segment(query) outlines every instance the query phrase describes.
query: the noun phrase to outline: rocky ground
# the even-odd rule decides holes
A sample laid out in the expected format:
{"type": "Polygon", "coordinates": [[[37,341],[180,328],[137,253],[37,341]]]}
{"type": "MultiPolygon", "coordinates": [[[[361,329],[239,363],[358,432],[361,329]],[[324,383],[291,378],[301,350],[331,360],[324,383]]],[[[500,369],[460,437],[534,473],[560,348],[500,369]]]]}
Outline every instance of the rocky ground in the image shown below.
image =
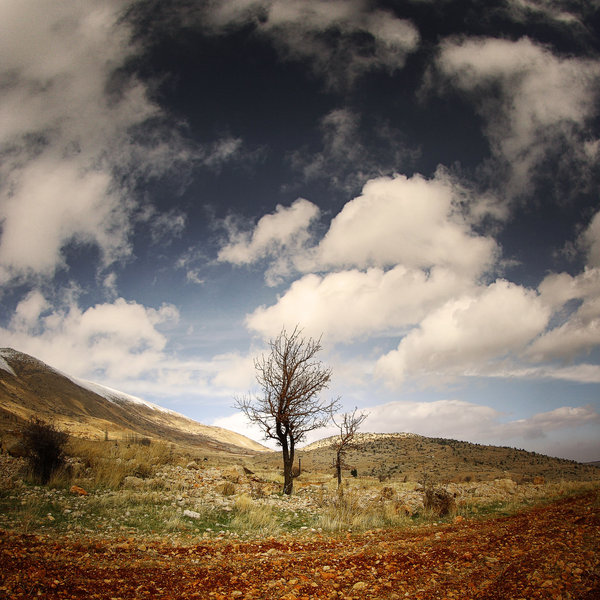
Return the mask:
{"type": "Polygon", "coordinates": [[[223,600],[231,598],[305,600],[321,598],[339,599],[490,599],[568,599],[593,600],[600,597],[600,502],[597,490],[526,510],[511,516],[481,520],[464,519],[452,523],[331,536],[316,535],[271,537],[245,542],[220,539],[205,541],[191,539],[186,543],[142,542],[134,538],[108,539],[98,535],[75,538],[0,531],[0,594],[7,598],[170,599],[197,598],[223,600]]]}
{"type": "Polygon", "coordinates": [[[117,489],[94,484],[89,469],[76,467],[77,479],[48,486],[31,485],[24,474],[25,461],[0,454],[0,598],[172,599],[343,599],[383,598],[458,599],[512,599],[592,600],[600,597],[600,489],[597,482],[546,483],[541,479],[521,485],[508,478],[446,485],[442,488],[451,505],[445,516],[424,509],[425,488],[419,483],[348,477],[341,495],[329,473],[304,473],[295,480],[295,494],[282,497],[278,472],[252,472],[241,465],[212,466],[194,461],[158,465],[142,477],[128,474],[117,489]]]}

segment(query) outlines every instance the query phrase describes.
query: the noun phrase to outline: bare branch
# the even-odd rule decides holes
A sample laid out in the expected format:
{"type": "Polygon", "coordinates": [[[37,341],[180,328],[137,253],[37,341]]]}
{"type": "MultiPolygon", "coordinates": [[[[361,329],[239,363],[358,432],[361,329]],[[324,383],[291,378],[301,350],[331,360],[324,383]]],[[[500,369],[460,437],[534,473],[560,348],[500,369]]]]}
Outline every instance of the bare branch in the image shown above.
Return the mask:
{"type": "Polygon", "coordinates": [[[343,413],[342,420],[338,424],[332,416],[332,420],[339,430],[339,435],[332,447],[336,450],[335,464],[338,482],[338,488],[341,484],[341,472],[344,465],[344,460],[345,454],[352,446],[355,440],[355,436],[360,426],[368,416],[368,413],[361,413],[357,414],[357,410],[356,406],[352,413],[343,413]]]}

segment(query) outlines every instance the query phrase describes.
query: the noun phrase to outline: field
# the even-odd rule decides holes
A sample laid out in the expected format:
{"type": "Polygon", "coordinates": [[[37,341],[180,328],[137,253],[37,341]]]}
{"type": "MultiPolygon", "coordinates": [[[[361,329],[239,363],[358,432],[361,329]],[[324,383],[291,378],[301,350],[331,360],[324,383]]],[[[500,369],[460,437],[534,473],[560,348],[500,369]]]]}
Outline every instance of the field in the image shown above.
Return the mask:
{"type": "Polygon", "coordinates": [[[15,598],[284,598],[495,598],[596,598],[600,592],[600,499],[598,482],[524,475],[519,483],[509,477],[478,476],[413,480],[404,474],[383,477],[375,473],[345,474],[343,487],[338,490],[330,469],[316,467],[317,459],[296,478],[293,497],[281,496],[281,475],[275,465],[277,457],[248,455],[244,460],[209,457],[168,444],[71,441],[69,465],[45,486],[36,485],[27,474],[25,461],[0,454],[0,597],[15,598]],[[428,496],[442,494],[443,504],[427,503],[428,496]]]}

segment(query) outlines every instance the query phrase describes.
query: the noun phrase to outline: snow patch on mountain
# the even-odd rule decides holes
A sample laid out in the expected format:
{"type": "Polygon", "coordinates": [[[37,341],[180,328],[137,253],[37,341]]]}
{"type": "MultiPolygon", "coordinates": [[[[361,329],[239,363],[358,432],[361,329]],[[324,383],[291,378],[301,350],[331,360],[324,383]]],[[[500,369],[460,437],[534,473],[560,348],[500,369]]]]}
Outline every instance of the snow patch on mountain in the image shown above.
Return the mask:
{"type": "Polygon", "coordinates": [[[188,419],[184,415],[152,403],[135,396],[127,394],[103,385],[69,376],[72,381],[78,385],[96,394],[113,403],[130,403],[142,405],[151,409],[183,418],[188,419]]]}

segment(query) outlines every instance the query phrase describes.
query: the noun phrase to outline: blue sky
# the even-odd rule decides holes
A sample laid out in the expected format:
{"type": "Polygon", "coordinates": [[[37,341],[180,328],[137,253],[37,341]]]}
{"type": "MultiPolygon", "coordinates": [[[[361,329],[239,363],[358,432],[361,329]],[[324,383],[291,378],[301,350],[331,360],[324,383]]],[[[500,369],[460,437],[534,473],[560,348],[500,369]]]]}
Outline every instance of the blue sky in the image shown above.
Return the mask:
{"type": "Polygon", "coordinates": [[[600,460],[600,86],[599,1],[526,0],[467,1],[259,0],[62,2],[7,0],[0,5],[0,55],[0,343],[36,356],[62,371],[136,395],[208,424],[217,424],[260,438],[233,409],[233,397],[255,390],[253,360],[283,327],[301,326],[307,336],[322,337],[321,359],[333,369],[330,397],[340,396],[345,410],[369,411],[364,431],[402,431],[517,447],[580,460],[600,460]]]}

